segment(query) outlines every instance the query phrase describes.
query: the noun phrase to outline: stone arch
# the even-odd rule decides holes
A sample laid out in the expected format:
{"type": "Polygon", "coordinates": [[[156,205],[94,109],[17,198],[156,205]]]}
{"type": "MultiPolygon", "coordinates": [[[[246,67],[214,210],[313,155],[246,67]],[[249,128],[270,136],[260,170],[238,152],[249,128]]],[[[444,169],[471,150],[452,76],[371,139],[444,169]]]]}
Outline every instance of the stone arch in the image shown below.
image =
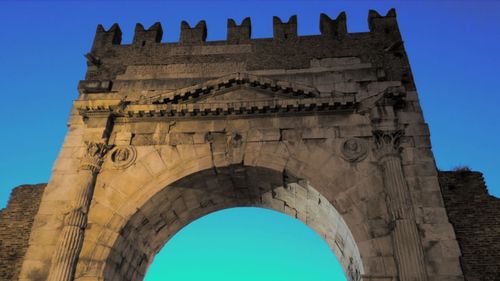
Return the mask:
{"type": "MultiPolygon", "coordinates": [[[[179,145],[175,147],[165,147],[137,146],[137,158],[134,164],[123,170],[112,169],[106,161],[97,180],[89,216],[86,232],[75,275],[75,280],[109,280],[104,278],[107,265],[111,260],[118,264],[122,262],[123,253],[114,252],[115,243],[123,237],[123,230],[137,212],[166,187],[202,171],[219,171],[227,168],[234,169],[238,166],[259,168],[274,171],[276,180],[282,184],[284,175],[297,179],[305,179],[309,185],[338,211],[348,227],[359,250],[365,276],[395,276],[396,272],[382,180],[380,171],[371,153],[365,160],[358,163],[347,162],[332,149],[343,144],[342,139],[333,139],[326,141],[275,142],[260,142],[248,143],[233,152],[233,158],[221,158],[228,155],[213,152],[209,144],[179,145]]],[[[143,255],[137,259],[150,260],[151,256],[143,255]]]]}
{"type": "Polygon", "coordinates": [[[207,169],[187,176],[164,188],[148,200],[128,221],[120,232],[105,263],[102,280],[142,280],[154,256],[168,240],[187,224],[203,216],[222,209],[247,206],[267,208],[284,213],[300,220],[317,232],[325,241],[333,251],[350,280],[358,280],[364,271],[359,250],[347,225],[333,205],[307,182],[282,172],[275,171],[268,168],[233,165],[216,169],[207,169]]]}

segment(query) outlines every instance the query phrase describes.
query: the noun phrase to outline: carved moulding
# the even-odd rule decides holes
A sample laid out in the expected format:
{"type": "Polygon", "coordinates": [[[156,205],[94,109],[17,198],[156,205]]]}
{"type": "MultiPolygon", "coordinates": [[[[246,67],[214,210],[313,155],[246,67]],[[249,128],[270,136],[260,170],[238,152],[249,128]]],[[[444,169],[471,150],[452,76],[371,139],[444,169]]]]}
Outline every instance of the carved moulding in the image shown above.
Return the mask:
{"type": "Polygon", "coordinates": [[[341,146],[340,147],[341,157],[345,160],[349,162],[359,162],[365,159],[368,153],[368,148],[366,143],[363,139],[355,138],[349,138],[342,142],[341,146]]]}
{"type": "Polygon", "coordinates": [[[137,152],[134,146],[119,146],[112,150],[109,157],[112,164],[112,167],[116,169],[125,169],[129,167],[133,164],[134,164],[137,157],[137,152]]]}

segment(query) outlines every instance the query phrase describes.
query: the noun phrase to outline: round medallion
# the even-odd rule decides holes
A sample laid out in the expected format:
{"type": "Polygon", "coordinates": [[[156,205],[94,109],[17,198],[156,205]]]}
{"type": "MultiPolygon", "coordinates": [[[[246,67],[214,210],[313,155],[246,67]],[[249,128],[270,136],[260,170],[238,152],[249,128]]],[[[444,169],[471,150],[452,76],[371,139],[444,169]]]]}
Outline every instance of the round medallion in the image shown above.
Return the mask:
{"type": "Polygon", "coordinates": [[[367,152],[368,150],[366,144],[362,139],[355,138],[352,138],[345,140],[341,145],[340,149],[342,154],[342,156],[346,161],[353,162],[358,162],[362,160],[367,156],[367,152]]]}
{"type": "Polygon", "coordinates": [[[112,152],[110,156],[112,162],[114,167],[118,169],[124,169],[132,165],[134,162],[136,158],[136,149],[132,146],[127,146],[125,147],[116,147],[112,152]]]}

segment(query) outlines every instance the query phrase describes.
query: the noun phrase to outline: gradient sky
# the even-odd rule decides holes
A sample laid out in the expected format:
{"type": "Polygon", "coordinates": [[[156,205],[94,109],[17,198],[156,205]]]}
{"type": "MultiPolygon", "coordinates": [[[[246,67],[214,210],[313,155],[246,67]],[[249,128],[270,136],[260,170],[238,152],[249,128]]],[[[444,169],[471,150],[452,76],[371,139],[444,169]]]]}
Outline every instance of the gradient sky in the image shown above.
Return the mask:
{"type": "MultiPolygon", "coordinates": [[[[123,43],[131,43],[135,22],[142,22],[146,27],[160,20],[164,30],[164,42],[178,41],[181,20],[186,20],[192,25],[204,18],[208,26],[208,40],[225,40],[227,18],[234,18],[239,22],[246,16],[252,17],[252,34],[254,38],[272,36],[272,16],[276,15],[286,20],[291,15],[298,14],[299,34],[319,34],[319,13],[324,12],[335,18],[344,9],[347,13],[349,32],[367,31],[367,9],[377,9],[382,15],[391,7],[395,7],[425,116],[431,130],[433,149],[439,169],[446,170],[465,165],[474,170],[483,172],[491,194],[500,197],[500,149],[500,92],[498,84],[500,80],[500,1],[237,1],[129,2],[117,1],[0,1],[0,93],[2,100],[0,104],[1,131],[0,140],[0,208],[5,206],[11,189],[19,184],[46,182],[66,132],[66,122],[72,102],[77,96],[76,85],[84,76],[86,66],[83,54],[89,51],[97,23],[103,23],[106,28],[118,21],[124,34],[123,43]]],[[[233,209],[208,216],[188,226],[167,245],[153,264],[152,273],[157,264],[171,264],[175,261],[197,259],[201,262],[192,270],[219,266],[236,274],[241,265],[232,255],[241,254],[233,240],[246,241],[244,246],[251,250],[244,258],[251,265],[252,256],[259,260],[267,256],[277,264],[293,264],[300,258],[312,267],[318,266],[334,256],[323,253],[327,246],[304,226],[286,217],[260,210],[233,209]],[[296,239],[296,249],[310,249],[312,254],[306,251],[289,254],[281,248],[282,239],[296,239]],[[195,245],[205,245],[206,253],[199,252],[195,245]],[[215,247],[219,251],[217,255],[210,256],[215,247]],[[282,233],[294,235],[285,238],[282,233]]],[[[182,275],[170,275],[170,280],[195,280],[182,275]]],[[[275,267],[262,265],[253,274],[264,269],[277,272],[275,267]]],[[[205,280],[221,280],[218,275],[206,276],[205,280]]],[[[332,280],[325,270],[323,277],[313,280],[332,280]]],[[[149,274],[148,280],[160,280],[157,275],[149,274]]],[[[185,265],[177,265],[172,268],[185,269],[185,265]]],[[[266,280],[254,276],[247,280],[266,280]]],[[[290,266],[290,273],[297,268],[290,266]]]]}

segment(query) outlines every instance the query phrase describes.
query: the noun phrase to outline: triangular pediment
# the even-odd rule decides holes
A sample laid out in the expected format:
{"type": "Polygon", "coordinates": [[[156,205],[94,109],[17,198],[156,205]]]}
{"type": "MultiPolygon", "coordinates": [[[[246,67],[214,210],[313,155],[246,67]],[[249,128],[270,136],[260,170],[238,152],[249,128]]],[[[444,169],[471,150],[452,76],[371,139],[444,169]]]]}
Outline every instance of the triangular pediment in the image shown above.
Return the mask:
{"type": "Polygon", "coordinates": [[[216,103],[224,102],[247,101],[253,101],[266,100],[278,98],[283,98],[283,96],[269,91],[264,89],[255,89],[242,86],[238,86],[240,87],[235,87],[229,90],[224,91],[203,97],[191,102],[216,103]]]}
{"type": "Polygon", "coordinates": [[[313,98],[319,96],[319,91],[314,87],[293,82],[271,79],[266,77],[248,74],[249,73],[234,73],[234,74],[211,80],[195,85],[148,98],[146,102],[154,104],[161,104],[210,103],[240,101],[252,101],[282,99],[290,99],[313,98]]]}
{"type": "Polygon", "coordinates": [[[275,80],[265,77],[242,73],[230,75],[166,93],[134,100],[115,99],[98,102],[92,101],[77,101],[77,106],[83,116],[98,115],[108,115],[111,111],[116,118],[126,117],[121,121],[126,121],[132,118],[217,118],[230,115],[239,116],[270,114],[310,114],[314,112],[353,112],[357,105],[355,93],[335,94],[320,96],[318,90],[313,87],[288,81],[275,80]]]}

